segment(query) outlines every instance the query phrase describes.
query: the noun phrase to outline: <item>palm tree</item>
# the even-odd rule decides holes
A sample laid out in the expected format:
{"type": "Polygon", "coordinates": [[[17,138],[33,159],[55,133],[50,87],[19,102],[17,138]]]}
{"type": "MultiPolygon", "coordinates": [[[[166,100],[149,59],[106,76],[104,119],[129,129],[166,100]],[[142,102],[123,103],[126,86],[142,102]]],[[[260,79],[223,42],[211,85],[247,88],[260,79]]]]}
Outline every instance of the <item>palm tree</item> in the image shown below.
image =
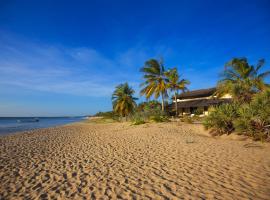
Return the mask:
{"type": "Polygon", "coordinates": [[[136,104],[135,100],[137,100],[137,98],[133,97],[133,96],[135,92],[128,84],[129,83],[125,83],[123,84],[119,84],[115,89],[112,96],[112,100],[113,108],[114,112],[118,113],[122,117],[126,117],[126,121],[127,120],[127,116],[132,112],[136,106],[136,104]]]}
{"type": "Polygon", "coordinates": [[[188,80],[184,79],[179,80],[180,77],[178,73],[177,68],[173,68],[173,69],[167,71],[165,74],[168,79],[167,88],[174,92],[174,96],[175,106],[176,116],[178,116],[177,98],[178,91],[181,90],[183,92],[185,92],[187,89],[187,85],[191,83],[188,80]]]}
{"type": "Polygon", "coordinates": [[[162,105],[162,111],[164,111],[164,102],[166,97],[168,96],[167,91],[167,87],[166,85],[167,79],[164,73],[165,72],[165,68],[162,61],[158,61],[154,59],[149,59],[151,60],[146,61],[144,66],[139,70],[144,73],[143,80],[144,78],[145,82],[141,84],[142,90],[140,91],[141,95],[145,95],[148,100],[153,94],[156,99],[160,97],[161,95],[162,105]]]}
{"type": "Polygon", "coordinates": [[[223,79],[218,82],[217,93],[220,96],[226,93],[228,93],[232,95],[234,99],[241,103],[250,102],[252,97],[255,93],[259,92],[269,87],[269,85],[265,83],[264,79],[270,74],[270,71],[259,74],[259,69],[264,65],[264,60],[259,60],[259,61],[256,67],[249,65],[246,58],[234,58],[225,65],[225,69],[222,75],[223,79]]]}
{"type": "Polygon", "coordinates": [[[254,83],[258,90],[261,91],[265,90],[265,89],[269,88],[269,84],[265,83],[264,79],[268,76],[270,75],[270,71],[267,71],[259,74],[259,71],[265,63],[265,60],[264,59],[260,59],[257,64],[256,67],[251,66],[253,67],[253,71],[252,75],[254,80],[254,83]]]}

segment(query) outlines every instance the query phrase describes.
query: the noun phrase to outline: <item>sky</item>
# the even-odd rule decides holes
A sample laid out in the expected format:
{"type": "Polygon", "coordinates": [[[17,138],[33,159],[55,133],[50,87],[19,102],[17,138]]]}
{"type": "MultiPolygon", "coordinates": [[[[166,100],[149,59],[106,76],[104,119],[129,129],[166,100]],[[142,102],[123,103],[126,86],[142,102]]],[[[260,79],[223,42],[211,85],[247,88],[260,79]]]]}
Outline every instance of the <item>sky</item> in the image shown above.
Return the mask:
{"type": "Polygon", "coordinates": [[[245,0],[241,1],[233,0],[147,0],[90,0],[86,1],[32,0],[0,0],[0,116],[48,116],[89,115],[101,111],[108,111],[112,109],[111,100],[111,95],[116,85],[127,82],[135,89],[136,95],[141,101],[146,100],[139,93],[142,76],[139,70],[143,65],[145,61],[152,58],[163,59],[166,68],[177,67],[181,77],[191,81],[190,90],[212,87],[216,85],[226,62],[235,57],[247,57],[251,64],[255,64],[259,59],[263,58],[267,61],[262,71],[270,70],[270,0],[245,0]]]}

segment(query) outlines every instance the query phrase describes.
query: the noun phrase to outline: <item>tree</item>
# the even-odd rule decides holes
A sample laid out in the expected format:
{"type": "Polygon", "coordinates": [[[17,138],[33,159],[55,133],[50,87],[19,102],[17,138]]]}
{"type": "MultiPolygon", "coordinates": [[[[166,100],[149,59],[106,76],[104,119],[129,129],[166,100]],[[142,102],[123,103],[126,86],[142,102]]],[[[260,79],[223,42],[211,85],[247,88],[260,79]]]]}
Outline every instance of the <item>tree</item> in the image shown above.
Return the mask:
{"type": "Polygon", "coordinates": [[[177,68],[172,68],[174,69],[168,70],[169,71],[165,72],[165,75],[168,79],[167,88],[174,92],[174,96],[175,106],[176,116],[178,116],[177,98],[178,91],[181,90],[183,92],[187,90],[187,85],[191,83],[187,80],[185,79],[181,79],[180,81],[180,77],[178,73],[177,68]]]}
{"type": "Polygon", "coordinates": [[[141,84],[142,90],[140,91],[141,95],[145,95],[148,100],[153,94],[155,99],[159,98],[161,95],[162,105],[162,111],[164,111],[164,102],[166,97],[168,96],[167,91],[167,87],[166,85],[167,79],[164,73],[165,73],[165,68],[162,61],[158,61],[154,59],[149,59],[151,60],[146,61],[144,66],[139,70],[144,73],[143,78],[145,82],[141,84]]]}
{"type": "Polygon", "coordinates": [[[222,75],[222,79],[218,83],[217,92],[218,96],[222,96],[223,94],[228,93],[232,95],[235,100],[241,103],[250,102],[253,95],[269,87],[269,85],[265,83],[264,79],[270,74],[270,70],[263,73],[259,74],[259,71],[264,64],[264,60],[259,60],[259,61],[256,67],[249,65],[246,58],[235,58],[225,64],[225,69],[222,75]]]}
{"type": "Polygon", "coordinates": [[[147,109],[157,109],[161,110],[161,104],[160,102],[156,100],[151,100],[153,101],[142,102],[137,105],[136,111],[140,111],[138,112],[145,111],[147,109]]]}
{"type": "Polygon", "coordinates": [[[112,100],[113,108],[114,112],[118,113],[121,117],[126,117],[126,121],[127,120],[127,116],[132,112],[136,106],[136,102],[134,102],[138,99],[134,97],[133,96],[135,92],[128,84],[129,83],[125,83],[123,84],[119,84],[115,89],[112,96],[112,100]]]}
{"type": "Polygon", "coordinates": [[[265,63],[265,61],[266,60],[263,59],[259,60],[256,66],[256,67],[251,66],[253,67],[252,74],[253,79],[254,83],[254,84],[259,91],[264,91],[269,88],[269,84],[265,83],[265,78],[270,75],[270,71],[262,72],[264,73],[259,73],[259,71],[265,63]]]}

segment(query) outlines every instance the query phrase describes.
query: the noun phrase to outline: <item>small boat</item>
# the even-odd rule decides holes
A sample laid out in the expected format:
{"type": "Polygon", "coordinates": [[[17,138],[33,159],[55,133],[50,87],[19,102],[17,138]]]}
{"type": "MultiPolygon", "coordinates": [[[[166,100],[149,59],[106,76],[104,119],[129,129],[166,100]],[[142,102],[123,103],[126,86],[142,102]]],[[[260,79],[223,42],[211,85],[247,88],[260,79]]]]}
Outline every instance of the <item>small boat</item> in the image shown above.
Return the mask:
{"type": "Polygon", "coordinates": [[[39,122],[39,118],[35,118],[31,119],[23,119],[17,120],[18,123],[22,123],[35,122],[39,122]]]}

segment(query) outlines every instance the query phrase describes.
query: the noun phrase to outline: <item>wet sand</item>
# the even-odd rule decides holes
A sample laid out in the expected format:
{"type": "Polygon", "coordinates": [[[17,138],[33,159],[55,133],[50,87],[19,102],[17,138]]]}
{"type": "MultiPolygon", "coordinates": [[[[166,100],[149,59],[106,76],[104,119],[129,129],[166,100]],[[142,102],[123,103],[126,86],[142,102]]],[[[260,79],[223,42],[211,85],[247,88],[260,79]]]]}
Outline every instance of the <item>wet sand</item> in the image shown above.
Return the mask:
{"type": "Polygon", "coordinates": [[[208,136],[199,125],[180,124],[175,122],[156,124],[147,124],[131,127],[129,123],[88,123],[84,122],[53,128],[42,129],[29,132],[0,137],[0,199],[270,199],[270,148],[269,144],[254,143],[221,138],[213,138],[208,136]]]}

